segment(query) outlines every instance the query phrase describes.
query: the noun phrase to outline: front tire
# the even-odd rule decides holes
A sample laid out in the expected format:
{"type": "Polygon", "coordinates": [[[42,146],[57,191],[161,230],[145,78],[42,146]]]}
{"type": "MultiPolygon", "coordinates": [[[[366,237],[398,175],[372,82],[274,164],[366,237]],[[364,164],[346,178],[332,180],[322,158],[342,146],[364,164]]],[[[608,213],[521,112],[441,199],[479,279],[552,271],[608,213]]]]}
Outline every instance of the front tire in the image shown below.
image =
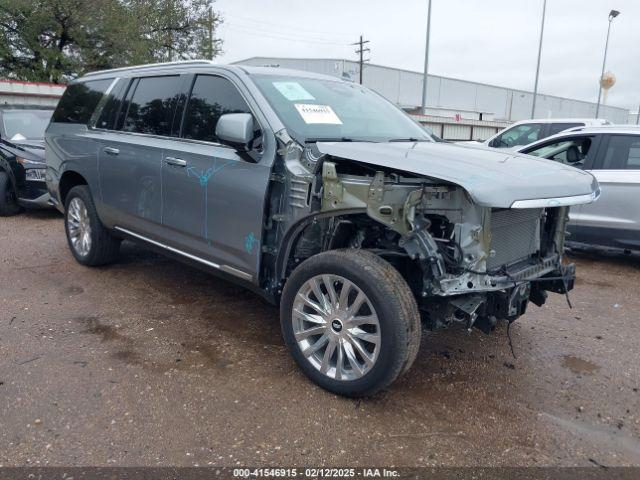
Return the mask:
{"type": "Polygon", "coordinates": [[[104,226],[98,216],[89,188],[85,185],[73,187],[69,192],[65,202],[65,229],[69,246],[74,257],[80,264],[88,266],[99,266],[114,262],[117,258],[121,241],[113,236],[104,226]]]}
{"type": "Polygon", "coordinates": [[[292,355],[304,373],[319,386],[337,394],[354,397],[371,395],[388,386],[410,367],[417,355],[421,335],[420,318],[415,298],[406,282],[395,268],[371,252],[351,249],[325,252],[309,258],[295,269],[285,285],[281,301],[281,322],[284,339],[292,355]]]}
{"type": "Polygon", "coordinates": [[[8,174],[4,171],[0,171],[0,216],[12,216],[18,214],[20,211],[20,207],[17,201],[17,196],[8,174]]]}

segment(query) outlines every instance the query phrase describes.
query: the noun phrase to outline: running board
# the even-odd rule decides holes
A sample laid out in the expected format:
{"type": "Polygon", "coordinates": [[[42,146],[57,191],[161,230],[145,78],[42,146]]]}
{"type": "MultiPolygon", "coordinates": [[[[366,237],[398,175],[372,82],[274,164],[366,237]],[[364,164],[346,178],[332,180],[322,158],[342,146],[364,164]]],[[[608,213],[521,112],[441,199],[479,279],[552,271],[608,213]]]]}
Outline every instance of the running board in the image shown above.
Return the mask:
{"type": "Polygon", "coordinates": [[[114,229],[121,232],[161,248],[185,257],[189,259],[203,264],[207,266],[224,272],[245,280],[252,281],[253,279],[252,275],[227,265],[221,265],[183,251],[131,231],[117,226],[114,229]]]}

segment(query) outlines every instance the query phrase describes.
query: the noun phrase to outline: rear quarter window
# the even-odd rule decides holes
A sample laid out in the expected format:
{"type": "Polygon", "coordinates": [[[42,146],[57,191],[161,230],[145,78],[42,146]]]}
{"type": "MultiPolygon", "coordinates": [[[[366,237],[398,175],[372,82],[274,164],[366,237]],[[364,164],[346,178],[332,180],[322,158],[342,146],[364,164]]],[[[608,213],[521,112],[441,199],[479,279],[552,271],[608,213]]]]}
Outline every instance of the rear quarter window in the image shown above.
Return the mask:
{"type": "Polygon", "coordinates": [[[87,124],[100,100],[111,83],[113,79],[105,79],[72,84],[68,86],[60,100],[56,109],[52,117],[52,121],[60,123],[74,123],[87,124]]]}

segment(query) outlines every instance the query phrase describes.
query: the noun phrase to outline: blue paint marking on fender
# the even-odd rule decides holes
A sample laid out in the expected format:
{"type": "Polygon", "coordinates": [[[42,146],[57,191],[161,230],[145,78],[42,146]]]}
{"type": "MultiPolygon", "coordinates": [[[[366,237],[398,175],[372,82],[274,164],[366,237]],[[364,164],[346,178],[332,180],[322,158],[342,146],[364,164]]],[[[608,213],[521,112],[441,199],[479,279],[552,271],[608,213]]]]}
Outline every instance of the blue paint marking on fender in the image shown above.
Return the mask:
{"type": "Polygon", "coordinates": [[[188,177],[192,177],[198,180],[198,182],[204,190],[204,236],[206,241],[210,244],[208,237],[208,184],[210,179],[221,170],[232,163],[231,161],[226,163],[222,163],[203,171],[201,171],[192,166],[188,166],[186,170],[188,177]]]}
{"type": "Polygon", "coordinates": [[[257,240],[258,240],[253,233],[254,232],[250,232],[245,238],[245,248],[247,252],[247,253],[252,254],[255,246],[257,244],[257,240]]]}

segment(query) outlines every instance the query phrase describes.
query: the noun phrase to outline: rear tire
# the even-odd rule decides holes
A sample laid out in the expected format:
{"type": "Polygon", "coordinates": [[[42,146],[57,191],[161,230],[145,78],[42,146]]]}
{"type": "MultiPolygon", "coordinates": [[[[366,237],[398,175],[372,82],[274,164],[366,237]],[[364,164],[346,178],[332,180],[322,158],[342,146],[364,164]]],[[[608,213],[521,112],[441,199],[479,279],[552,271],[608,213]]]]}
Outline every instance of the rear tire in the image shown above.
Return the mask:
{"type": "Polygon", "coordinates": [[[281,322],[284,339],[292,355],[304,373],[322,388],[344,396],[358,397],[371,395],[388,386],[410,367],[416,357],[420,345],[421,331],[420,317],[415,299],[407,283],[394,267],[371,252],[351,249],[324,252],[308,259],[295,269],[285,285],[281,301],[281,322]]]}
{"type": "Polygon", "coordinates": [[[88,266],[99,266],[114,262],[118,256],[121,240],[113,236],[104,226],[99,218],[88,186],[82,185],[71,188],[65,202],[65,229],[69,246],[74,257],[80,264],[88,266]]]}
{"type": "Polygon", "coordinates": [[[13,216],[19,213],[21,209],[17,201],[17,196],[8,174],[4,171],[0,171],[0,216],[13,216]]]}

